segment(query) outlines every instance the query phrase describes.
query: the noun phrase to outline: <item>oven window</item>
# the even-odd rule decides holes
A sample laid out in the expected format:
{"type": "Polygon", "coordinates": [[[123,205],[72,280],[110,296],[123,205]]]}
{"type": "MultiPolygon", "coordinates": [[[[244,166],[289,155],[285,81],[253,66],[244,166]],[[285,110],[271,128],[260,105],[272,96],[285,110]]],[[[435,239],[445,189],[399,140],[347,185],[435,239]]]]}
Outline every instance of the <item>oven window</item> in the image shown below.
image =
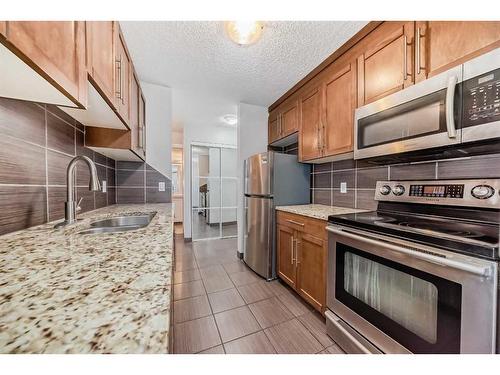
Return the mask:
{"type": "Polygon", "coordinates": [[[337,242],[337,257],[335,296],[338,300],[396,341],[414,353],[460,353],[461,297],[461,285],[374,255],[350,247],[337,242]]]}
{"type": "Polygon", "coordinates": [[[385,144],[418,137],[439,133],[446,132],[445,105],[446,89],[428,95],[383,111],[367,117],[363,118],[358,121],[358,148],[361,149],[367,147],[385,144]]]}

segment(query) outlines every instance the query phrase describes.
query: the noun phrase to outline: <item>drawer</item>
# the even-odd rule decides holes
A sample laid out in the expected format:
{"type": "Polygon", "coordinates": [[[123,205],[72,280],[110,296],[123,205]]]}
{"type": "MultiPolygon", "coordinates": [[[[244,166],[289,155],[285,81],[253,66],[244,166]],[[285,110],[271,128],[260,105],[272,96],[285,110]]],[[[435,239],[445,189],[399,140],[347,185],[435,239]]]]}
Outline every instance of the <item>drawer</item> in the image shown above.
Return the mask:
{"type": "Polygon", "coordinates": [[[277,215],[277,223],[283,225],[287,226],[301,232],[303,232],[319,238],[327,238],[327,230],[326,232],[327,221],[308,217],[296,214],[280,211],[276,211],[277,215]]]}

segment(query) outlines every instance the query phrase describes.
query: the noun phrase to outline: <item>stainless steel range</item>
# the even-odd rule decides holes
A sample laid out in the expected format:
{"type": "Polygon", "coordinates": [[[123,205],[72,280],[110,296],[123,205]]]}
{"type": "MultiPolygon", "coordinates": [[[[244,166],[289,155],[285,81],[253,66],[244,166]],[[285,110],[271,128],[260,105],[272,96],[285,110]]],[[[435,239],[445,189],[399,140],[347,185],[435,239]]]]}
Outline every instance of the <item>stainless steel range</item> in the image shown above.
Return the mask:
{"type": "Polygon", "coordinates": [[[414,181],[378,181],[375,197],[379,201],[377,211],[329,217],[329,258],[326,318],[329,335],[348,352],[357,353],[494,353],[498,347],[497,318],[500,204],[500,180],[485,179],[479,180],[414,181]]]}

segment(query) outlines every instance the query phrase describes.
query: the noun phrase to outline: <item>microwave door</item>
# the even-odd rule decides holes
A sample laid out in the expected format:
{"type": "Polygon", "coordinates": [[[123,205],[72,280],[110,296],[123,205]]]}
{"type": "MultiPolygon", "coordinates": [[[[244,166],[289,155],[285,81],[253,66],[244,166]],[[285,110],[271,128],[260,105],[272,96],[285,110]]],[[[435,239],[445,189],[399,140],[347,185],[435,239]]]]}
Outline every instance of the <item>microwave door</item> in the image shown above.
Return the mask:
{"type": "Polygon", "coordinates": [[[355,117],[355,158],[357,159],[388,155],[450,145],[461,142],[460,122],[461,92],[459,84],[462,80],[461,67],[458,67],[435,77],[382,99],[378,101],[357,109],[355,117]]]}

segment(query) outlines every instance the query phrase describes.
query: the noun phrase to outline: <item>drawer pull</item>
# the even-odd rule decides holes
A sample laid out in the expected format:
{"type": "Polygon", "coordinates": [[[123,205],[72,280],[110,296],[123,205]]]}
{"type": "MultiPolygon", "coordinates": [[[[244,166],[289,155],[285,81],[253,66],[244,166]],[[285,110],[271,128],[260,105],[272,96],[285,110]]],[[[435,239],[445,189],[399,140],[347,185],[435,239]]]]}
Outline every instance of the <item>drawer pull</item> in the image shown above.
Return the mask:
{"type": "Polygon", "coordinates": [[[304,226],[304,223],[301,223],[290,219],[286,219],[286,221],[292,224],[298,225],[300,226],[304,226]]]}

